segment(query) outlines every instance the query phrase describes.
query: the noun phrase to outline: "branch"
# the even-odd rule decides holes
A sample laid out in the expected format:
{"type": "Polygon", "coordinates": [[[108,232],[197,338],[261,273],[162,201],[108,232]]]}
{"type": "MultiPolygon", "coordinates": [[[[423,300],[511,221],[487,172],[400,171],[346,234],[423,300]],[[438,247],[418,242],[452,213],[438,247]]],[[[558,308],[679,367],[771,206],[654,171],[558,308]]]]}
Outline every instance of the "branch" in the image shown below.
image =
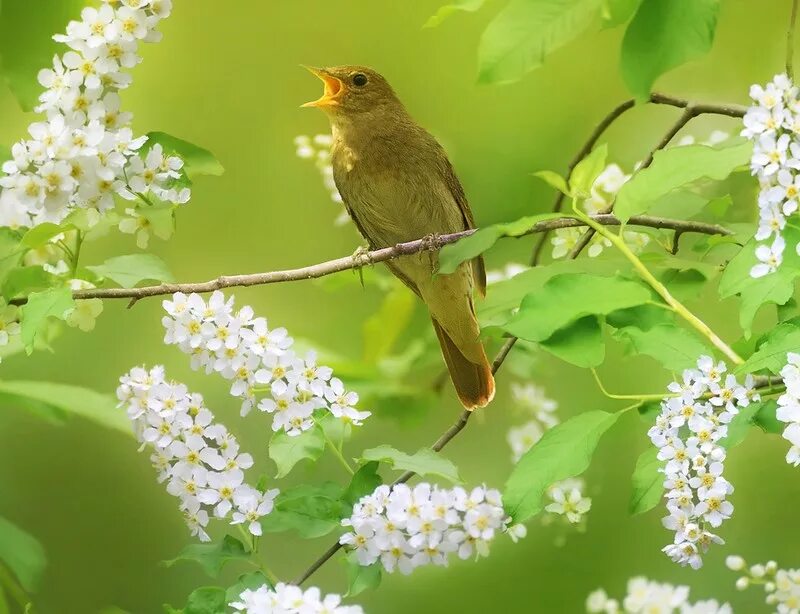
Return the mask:
{"type": "MultiPolygon", "coordinates": [[[[697,115],[704,114],[716,114],[739,118],[744,116],[746,108],[740,105],[725,104],[695,103],[688,100],[661,93],[652,93],[648,102],[655,104],[660,104],[685,109],[690,109],[692,114],[686,121],[697,115]]],[[[618,105],[607,114],[594,129],[587,140],[567,167],[566,177],[569,178],[575,167],[592,149],[602,135],[618,118],[635,105],[635,101],[631,99],[618,105]]],[[[547,238],[548,230],[536,242],[531,258],[530,264],[535,267],[539,262],[547,238]]],[[[565,194],[559,192],[552,206],[552,211],[556,212],[561,211],[565,194]]],[[[594,231],[587,231],[580,240],[581,248],[577,251],[576,255],[586,246],[594,231]]],[[[651,152],[648,164],[652,161],[653,152],[651,152]]],[[[668,143],[664,143],[660,148],[664,147],[668,143]]],[[[681,124],[676,131],[685,124],[681,124]]]]}
{"type": "MultiPolygon", "coordinates": [[[[312,279],[347,270],[357,269],[364,265],[357,256],[349,256],[301,268],[220,277],[205,282],[161,284],[136,288],[99,288],[75,291],[72,296],[75,300],[96,298],[105,299],[131,299],[132,303],[147,297],[169,295],[176,292],[193,293],[204,293],[231,287],[244,287],[312,279]]],[[[424,250],[438,249],[475,233],[476,229],[438,236],[432,249],[430,239],[420,239],[368,252],[363,258],[370,263],[378,263],[417,253],[424,250]]],[[[632,216],[627,224],[632,225],[687,232],[713,235],[731,235],[731,231],[719,225],[649,216],[632,216]]],[[[539,221],[521,236],[562,228],[586,226],[585,222],[569,217],[539,221]]],[[[611,214],[601,214],[591,218],[603,225],[620,225],[620,221],[611,214]]],[[[26,296],[9,301],[16,306],[27,303],[26,296]]]]}
{"type": "Polygon", "coordinates": [[[786,57],[785,63],[787,76],[793,80],[793,66],[794,44],[794,36],[798,7],[798,0],[792,0],[792,5],[790,19],[787,32],[786,57]]]}

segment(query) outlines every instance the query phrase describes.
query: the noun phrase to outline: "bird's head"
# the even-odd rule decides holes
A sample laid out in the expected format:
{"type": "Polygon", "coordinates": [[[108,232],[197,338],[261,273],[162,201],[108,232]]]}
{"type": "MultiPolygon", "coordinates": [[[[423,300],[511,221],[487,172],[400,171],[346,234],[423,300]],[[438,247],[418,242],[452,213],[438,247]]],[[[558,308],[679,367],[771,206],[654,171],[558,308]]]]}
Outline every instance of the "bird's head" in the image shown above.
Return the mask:
{"type": "Polygon", "coordinates": [[[399,100],[388,82],[379,74],[373,70],[362,66],[339,66],[327,68],[305,67],[323,81],[324,85],[323,95],[318,99],[304,104],[303,107],[317,107],[329,115],[332,121],[344,119],[355,121],[361,116],[365,117],[387,113],[395,113],[403,108],[399,100]]]}

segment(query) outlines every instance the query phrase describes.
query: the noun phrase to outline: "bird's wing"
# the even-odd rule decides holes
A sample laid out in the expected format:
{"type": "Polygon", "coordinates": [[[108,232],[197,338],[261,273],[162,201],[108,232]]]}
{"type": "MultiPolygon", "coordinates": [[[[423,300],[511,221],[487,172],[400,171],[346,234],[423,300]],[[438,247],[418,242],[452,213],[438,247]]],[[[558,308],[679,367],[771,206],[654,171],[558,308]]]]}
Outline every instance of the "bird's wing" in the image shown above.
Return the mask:
{"type": "MultiPolygon", "coordinates": [[[[464,191],[448,158],[443,154],[444,166],[443,171],[444,175],[444,179],[455,201],[458,205],[462,214],[466,230],[475,228],[475,222],[464,191]]],[[[486,292],[486,274],[484,261],[482,256],[477,256],[472,262],[474,280],[477,288],[481,296],[485,296],[486,292]]]]}

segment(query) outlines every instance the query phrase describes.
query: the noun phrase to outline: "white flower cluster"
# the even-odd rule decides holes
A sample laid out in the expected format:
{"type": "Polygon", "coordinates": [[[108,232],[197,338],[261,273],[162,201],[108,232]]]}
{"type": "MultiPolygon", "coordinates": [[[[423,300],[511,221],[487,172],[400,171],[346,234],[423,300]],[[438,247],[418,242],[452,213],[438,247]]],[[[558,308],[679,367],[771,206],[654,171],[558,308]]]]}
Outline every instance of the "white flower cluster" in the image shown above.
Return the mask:
{"type": "Polygon", "coordinates": [[[780,373],[787,390],[778,399],[778,408],[776,414],[777,419],[787,424],[782,436],[792,444],[786,456],[786,462],[796,466],[800,465],[800,354],[789,352],[787,356],[787,365],[783,367],[780,373]]]}
{"type": "Polygon", "coordinates": [[[760,189],[758,203],[760,214],[759,228],[755,236],[756,240],[764,242],[756,248],[756,257],[760,262],[751,269],[751,277],[758,278],[774,272],[782,265],[785,242],[782,232],[787,223],[787,218],[798,210],[798,198],[800,192],[800,101],[797,88],[785,74],[779,74],[765,86],[753,85],[750,89],[750,96],[755,104],[749,108],[743,119],[744,127],[741,134],[753,140],[754,146],[751,162],[751,171],[759,179],[760,189]]]}
{"type": "Polygon", "coordinates": [[[775,561],[753,565],[748,568],[744,559],[740,556],[730,556],[726,558],[726,566],[733,571],[744,571],[745,575],[741,576],[736,583],[737,589],[744,590],[753,585],[763,585],[766,595],[766,603],[776,607],[777,612],[781,614],[800,614],[800,569],[780,569],[775,561]]]}
{"type": "Polygon", "coordinates": [[[563,517],[570,524],[581,524],[585,520],[585,516],[591,508],[592,499],[584,496],[585,484],[584,480],[580,478],[571,478],[554,484],[548,488],[546,493],[551,502],[545,507],[545,511],[555,517],[563,517]]]}
{"type": "Polygon", "coordinates": [[[622,601],[621,606],[618,600],[609,598],[606,592],[602,589],[598,589],[589,595],[586,602],[586,612],[593,614],[619,614],[623,612],[630,614],[732,614],[732,608],[728,603],[721,604],[715,600],[707,600],[689,603],[689,588],[685,586],[675,586],[668,584],[651,581],[644,577],[634,577],[627,582],[627,594],[622,601]]]}
{"type": "Polygon", "coordinates": [[[252,535],[261,535],[260,518],[270,513],[279,490],[275,489],[263,493],[244,482],[244,470],[254,465],[251,455],[239,452],[238,440],[221,424],[215,423],[213,413],[205,406],[202,395],[189,392],[185,385],[167,380],[162,366],[148,370],[138,366],[121,378],[117,393],[121,408],[125,408],[140,441],[152,448],[151,462],[158,472],[158,482],[167,482],[167,491],[180,499],[180,508],[192,533],[202,541],[210,540],[206,530],[210,516],[226,518],[232,513],[231,525],[245,524],[252,535]]]}
{"type": "Polygon", "coordinates": [[[272,431],[284,431],[292,437],[314,427],[317,410],[322,410],[345,422],[358,426],[372,413],[356,409],[358,393],[345,390],[343,383],[334,376],[331,368],[316,364],[316,355],[311,351],[302,359],[291,348],[293,341],[284,328],[269,329],[265,317],[255,317],[252,307],[246,306],[234,312],[234,297],[227,299],[221,292],[215,291],[207,302],[198,294],[177,293],[162,303],[167,314],[162,321],[166,331],[164,343],[177,345],[184,353],[191,355],[191,366],[195,369],[204,368],[207,373],[216,372],[232,382],[230,394],[242,399],[241,414],[246,416],[254,406],[273,415],[272,431]],[[265,392],[268,396],[257,401],[258,392],[265,392]]]}
{"type": "MultiPolygon", "coordinates": [[[[343,201],[334,181],[331,159],[332,134],[317,134],[313,138],[306,135],[299,135],[294,140],[297,156],[302,159],[312,160],[319,171],[324,185],[334,203],[341,204],[343,201]]],[[[335,221],[337,226],[347,223],[350,219],[344,208],[335,221]]]]}
{"type": "Polygon", "coordinates": [[[355,551],[359,563],[365,567],[379,561],[385,570],[391,573],[397,569],[404,574],[410,574],[414,568],[428,564],[446,566],[451,553],[455,552],[461,559],[488,555],[489,545],[498,531],[508,531],[515,541],[526,534],[524,526],[507,527],[508,519],[503,509],[500,493],[496,490],[477,487],[468,492],[462,488],[442,489],[426,482],[412,487],[402,483],[395,486],[380,485],[372,494],[364,496],[354,505],[351,517],[341,522],[352,530],[341,536],[339,542],[355,551]]]}
{"type": "Polygon", "coordinates": [[[666,463],[660,471],[664,473],[668,516],[662,520],[665,527],[675,532],[674,541],[662,550],[674,561],[696,569],[702,566],[702,555],[712,543],[724,543],[722,539],[708,529],[717,528],[733,513],[733,505],[726,499],[735,489],[722,475],[726,453],[720,442],[727,434],[727,426],[742,407],[759,398],[753,389],[752,376],[748,376],[744,385],[740,385],[732,374],[725,375],[726,366],[723,362],[715,363],[711,357],[701,356],[697,363],[698,368],[684,371],[682,383],[672,382],[667,389],[675,395],[661,402],[661,413],[647,434],[658,449],[658,459],[666,463]]]}
{"type": "Polygon", "coordinates": [[[142,60],[137,53],[139,43],[161,40],[155,26],[171,12],[172,0],[129,0],[123,3],[106,0],[97,8],[87,7],[82,12],[80,21],[69,22],[66,35],[55,35],[55,40],[66,44],[71,50],[53,59],[53,68],[40,71],[38,79],[45,89],[35,110],[46,117],[28,126],[31,139],[18,142],[12,148],[13,159],[3,164],[2,169],[6,176],[0,179],[0,226],[29,227],[46,222],[60,223],[75,207],[102,211],[113,207],[115,193],[130,200],[151,195],[173,203],[186,203],[190,196],[189,190],[173,187],[183,163],[179,158],[165,156],[160,145],[154,145],[145,155],[138,154],[147,137],[134,138],[130,127],[132,115],[121,110],[119,91],[128,87],[133,80],[126,71],[142,60]]]}
{"type": "Polygon", "coordinates": [[[328,594],[323,597],[320,590],[315,586],[304,591],[300,587],[283,583],[278,583],[274,590],[265,585],[254,590],[248,589],[242,592],[237,601],[229,604],[235,611],[247,614],[363,614],[363,609],[359,606],[347,606],[341,605],[341,597],[337,594],[328,594]]]}
{"type": "Polygon", "coordinates": [[[515,408],[519,408],[526,414],[530,416],[529,420],[520,426],[512,427],[507,434],[507,440],[512,450],[512,460],[515,464],[534,444],[540,440],[545,431],[556,425],[559,421],[554,413],[558,406],[557,402],[547,397],[544,389],[533,384],[521,384],[516,382],[511,384],[511,390],[515,408]]]}
{"type": "MultiPolygon", "coordinates": [[[[618,165],[610,163],[600,174],[592,185],[589,197],[583,200],[581,206],[587,214],[593,215],[607,211],[613,203],[616,195],[624,184],[632,177],[624,173],[618,165]]],[[[556,259],[566,257],[576,245],[587,230],[583,227],[573,227],[554,230],[551,241],[553,246],[552,257],[556,259]]],[[[650,242],[650,237],[646,234],[633,231],[624,231],[623,236],[630,248],[637,252],[642,250],[650,242]]],[[[611,242],[600,235],[595,234],[589,244],[587,252],[590,257],[595,257],[601,254],[604,248],[611,246],[611,242]]]]}

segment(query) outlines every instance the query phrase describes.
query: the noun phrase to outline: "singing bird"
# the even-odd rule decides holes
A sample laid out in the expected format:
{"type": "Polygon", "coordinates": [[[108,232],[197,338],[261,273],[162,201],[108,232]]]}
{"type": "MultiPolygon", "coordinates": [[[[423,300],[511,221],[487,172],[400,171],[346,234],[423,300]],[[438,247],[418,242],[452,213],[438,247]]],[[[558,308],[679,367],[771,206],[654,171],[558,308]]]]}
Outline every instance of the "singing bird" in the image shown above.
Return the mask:
{"type": "MultiPolygon", "coordinates": [[[[474,227],[474,221],[463,189],[444,150],[435,138],[413,120],[386,79],[373,70],[360,66],[338,66],[327,68],[308,68],[324,82],[324,92],[320,98],[303,106],[320,108],[328,116],[333,131],[332,160],[334,179],[349,214],[372,250],[421,238],[458,232],[474,227]]],[[[420,253],[387,262],[391,271],[422,299],[429,311],[451,379],[461,403],[469,410],[488,405],[494,396],[495,386],[491,368],[480,340],[473,300],[473,289],[485,294],[485,270],[482,257],[463,263],[451,274],[435,274],[431,253],[420,253]]]]}

